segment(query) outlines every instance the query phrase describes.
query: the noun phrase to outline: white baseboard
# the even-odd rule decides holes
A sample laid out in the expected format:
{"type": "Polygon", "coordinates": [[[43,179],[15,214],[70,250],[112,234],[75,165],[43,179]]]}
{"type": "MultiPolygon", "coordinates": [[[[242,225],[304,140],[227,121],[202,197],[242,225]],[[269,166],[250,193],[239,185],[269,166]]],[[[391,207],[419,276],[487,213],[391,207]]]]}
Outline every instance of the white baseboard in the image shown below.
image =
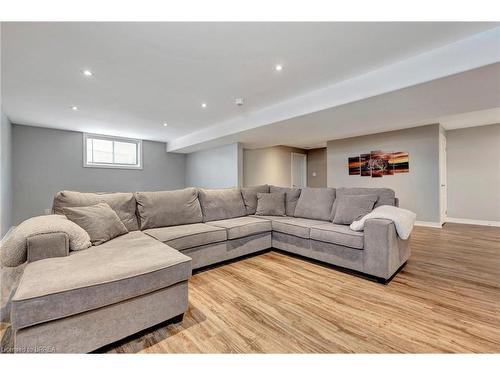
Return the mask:
{"type": "Polygon", "coordinates": [[[476,225],[489,226],[500,227],[500,221],[496,221],[480,220],[473,219],[453,218],[447,217],[445,222],[454,223],[465,224],[476,225]]]}
{"type": "Polygon", "coordinates": [[[415,224],[416,226],[420,226],[427,227],[437,228],[441,229],[443,225],[438,222],[419,221],[416,221],[415,224]]]}

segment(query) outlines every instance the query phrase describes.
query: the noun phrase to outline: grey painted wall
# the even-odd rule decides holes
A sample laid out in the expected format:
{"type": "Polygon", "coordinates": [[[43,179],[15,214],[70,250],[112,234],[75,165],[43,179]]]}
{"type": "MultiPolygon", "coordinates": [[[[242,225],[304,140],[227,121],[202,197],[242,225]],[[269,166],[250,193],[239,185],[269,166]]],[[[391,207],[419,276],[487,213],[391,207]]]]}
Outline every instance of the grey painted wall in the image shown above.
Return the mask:
{"type": "Polygon", "coordinates": [[[447,217],[456,218],[495,221],[500,221],[500,124],[446,131],[447,145],[447,193],[448,199],[447,206],[447,217]]]}
{"type": "Polygon", "coordinates": [[[181,154],[165,153],[165,143],[143,141],[143,170],[91,168],[84,168],[82,150],[83,145],[82,133],[76,132],[25,126],[13,125],[13,187],[14,191],[13,210],[13,220],[15,224],[32,216],[44,214],[45,209],[51,208],[53,195],[57,192],[64,189],[82,191],[118,191],[165,190],[185,187],[185,155],[181,154]]]}
{"type": "Polygon", "coordinates": [[[186,182],[188,186],[192,186],[206,188],[223,188],[241,186],[241,161],[242,153],[240,143],[232,144],[188,154],[186,161],[186,182]]]}
{"type": "Polygon", "coordinates": [[[12,224],[12,145],[12,127],[8,119],[3,113],[1,113],[0,134],[0,154],[1,158],[0,169],[0,238],[2,238],[7,232],[12,224]]]}
{"type": "Polygon", "coordinates": [[[316,149],[311,149],[307,150],[307,187],[327,187],[327,148],[318,148],[316,149]]]}
{"type": "Polygon", "coordinates": [[[278,186],[291,186],[291,156],[292,152],[305,154],[306,150],[283,146],[276,146],[258,149],[244,149],[243,155],[243,186],[252,186],[264,184],[270,184],[278,186]]]}
{"type": "Polygon", "coordinates": [[[418,221],[439,222],[439,125],[435,124],[408,129],[375,134],[338,140],[329,141],[327,145],[327,176],[328,186],[335,187],[385,187],[394,189],[400,201],[400,206],[416,212],[418,221]],[[354,176],[349,176],[347,167],[348,157],[372,151],[373,150],[396,151],[409,151],[410,167],[410,172],[377,178],[354,176]]]}

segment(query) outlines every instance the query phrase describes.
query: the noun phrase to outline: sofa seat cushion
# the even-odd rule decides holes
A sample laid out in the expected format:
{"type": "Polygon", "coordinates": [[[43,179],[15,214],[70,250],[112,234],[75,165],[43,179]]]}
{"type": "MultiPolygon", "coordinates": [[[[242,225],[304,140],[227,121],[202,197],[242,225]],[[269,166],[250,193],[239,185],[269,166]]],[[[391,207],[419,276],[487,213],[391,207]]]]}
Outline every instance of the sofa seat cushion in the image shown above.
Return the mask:
{"type": "Polygon", "coordinates": [[[138,231],[134,231],[97,246],[85,250],[74,252],[66,257],[50,258],[27,264],[12,302],[11,321],[13,330],[77,314],[116,303],[167,287],[188,279],[191,274],[191,259],[175,250],[138,231]]]}
{"type": "Polygon", "coordinates": [[[269,232],[272,230],[272,226],[271,221],[264,219],[259,218],[252,216],[246,216],[237,218],[215,221],[208,222],[207,224],[218,227],[227,229],[227,239],[234,239],[265,232],[269,232]]]}
{"type": "Polygon", "coordinates": [[[228,240],[227,239],[226,229],[202,223],[196,223],[194,224],[190,224],[159,228],[148,229],[143,232],[148,235],[178,250],[182,250],[195,247],[209,244],[228,240]]]}
{"type": "Polygon", "coordinates": [[[310,239],[325,242],[331,243],[361,250],[364,248],[364,232],[359,232],[351,230],[349,226],[330,223],[327,223],[311,227],[310,234],[310,239]]]}
{"type": "Polygon", "coordinates": [[[310,228],[316,226],[321,225],[326,223],[325,221],[308,219],[300,218],[283,218],[277,217],[274,219],[272,219],[272,225],[273,231],[284,233],[307,239],[310,239],[310,228]]]}
{"type": "Polygon", "coordinates": [[[295,219],[292,217],[288,216],[284,216],[266,215],[249,215],[249,217],[253,217],[261,219],[270,220],[274,220],[278,219],[282,220],[295,219]]]}

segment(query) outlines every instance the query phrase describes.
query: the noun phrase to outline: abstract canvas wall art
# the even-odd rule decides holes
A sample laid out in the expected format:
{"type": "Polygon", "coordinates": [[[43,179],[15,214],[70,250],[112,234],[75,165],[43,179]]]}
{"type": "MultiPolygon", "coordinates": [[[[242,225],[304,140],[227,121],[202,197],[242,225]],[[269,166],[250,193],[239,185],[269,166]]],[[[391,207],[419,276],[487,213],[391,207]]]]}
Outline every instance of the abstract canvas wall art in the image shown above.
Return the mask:
{"type": "Polygon", "coordinates": [[[391,161],[393,166],[394,173],[408,173],[409,171],[409,153],[407,152],[393,152],[392,155],[391,161]]]}
{"type": "Polygon", "coordinates": [[[379,178],[388,175],[393,175],[397,173],[409,173],[409,152],[387,152],[379,150],[357,156],[348,157],[348,169],[349,175],[358,175],[366,177],[379,178]]]}
{"type": "Polygon", "coordinates": [[[370,154],[361,154],[360,157],[360,175],[366,177],[372,176],[371,175],[370,158],[370,154]]]}
{"type": "Polygon", "coordinates": [[[371,168],[371,174],[372,178],[376,178],[381,177],[384,175],[384,169],[388,169],[388,166],[383,158],[384,153],[381,151],[371,151],[370,154],[370,162],[369,164],[371,168]]]}
{"type": "Polygon", "coordinates": [[[348,160],[349,175],[359,175],[360,173],[360,157],[358,156],[356,157],[349,157],[348,160]]]}

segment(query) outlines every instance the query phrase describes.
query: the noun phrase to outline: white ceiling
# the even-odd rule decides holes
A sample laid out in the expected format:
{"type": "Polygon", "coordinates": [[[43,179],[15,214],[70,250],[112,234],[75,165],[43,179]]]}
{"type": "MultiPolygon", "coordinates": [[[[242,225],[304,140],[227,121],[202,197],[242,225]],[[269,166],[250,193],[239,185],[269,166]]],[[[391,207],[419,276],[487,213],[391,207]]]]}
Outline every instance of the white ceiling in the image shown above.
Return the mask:
{"type": "MultiPolygon", "coordinates": [[[[448,130],[466,127],[500,123],[500,63],[498,63],[396,91],[279,122],[223,137],[204,143],[203,147],[212,147],[237,141],[244,143],[247,148],[257,148],[281,144],[294,147],[311,148],[327,146],[325,141],[413,127],[423,125],[439,123],[448,130]]],[[[200,146],[190,146],[189,151],[195,151],[200,146]]]]}
{"type": "MultiPolygon", "coordinates": [[[[2,108],[13,123],[134,137],[183,144],[177,150],[185,152],[229,140],[246,142],[247,132],[236,127],[230,137],[221,133],[218,142],[211,137],[186,143],[190,136],[207,132],[223,124],[230,124],[234,119],[249,118],[270,106],[298,97],[306,98],[310,92],[379,70],[386,66],[417,57],[498,26],[496,23],[204,23],[2,23],[2,108]],[[84,77],[80,71],[87,68],[95,72],[93,77],[84,77]],[[233,100],[239,97],[246,99],[243,107],[236,107],[233,100]],[[284,66],[283,72],[276,72],[273,67],[278,63],[284,66]],[[79,111],[70,110],[71,105],[78,105],[79,111]],[[206,109],[201,108],[202,101],[208,104],[206,109]]],[[[294,143],[301,146],[316,143],[317,134],[310,138],[310,129],[298,118],[293,140],[285,133],[278,144],[294,143]]],[[[248,143],[269,144],[266,130],[257,128],[248,143]]],[[[487,109],[482,103],[457,112],[443,111],[447,116],[456,113],[487,109]]],[[[366,132],[360,120],[351,121],[352,133],[366,132]]],[[[337,138],[343,133],[335,126],[335,131],[323,132],[322,139],[337,138]]]]}
{"type": "MultiPolygon", "coordinates": [[[[437,122],[439,122],[446,130],[450,130],[494,124],[500,124],[500,107],[495,108],[480,110],[440,117],[437,122]]],[[[500,91],[500,73],[498,79],[498,91],[500,91]]],[[[500,94],[497,94],[498,104],[500,105],[500,94]]]]}

